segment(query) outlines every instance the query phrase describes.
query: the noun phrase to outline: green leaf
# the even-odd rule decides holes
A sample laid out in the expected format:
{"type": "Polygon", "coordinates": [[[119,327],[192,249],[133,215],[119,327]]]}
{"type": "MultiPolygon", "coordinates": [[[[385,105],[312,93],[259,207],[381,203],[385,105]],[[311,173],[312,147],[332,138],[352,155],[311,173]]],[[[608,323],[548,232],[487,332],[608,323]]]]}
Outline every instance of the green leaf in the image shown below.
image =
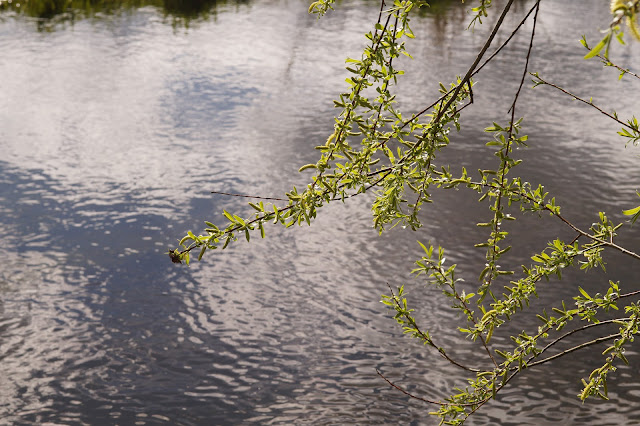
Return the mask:
{"type": "Polygon", "coordinates": [[[594,57],[598,55],[605,47],[609,42],[611,37],[611,33],[609,33],[593,48],[592,48],[588,54],[584,56],[584,59],[589,59],[594,57]]]}
{"type": "Polygon", "coordinates": [[[299,168],[299,172],[301,172],[303,171],[311,168],[316,169],[317,167],[317,165],[315,164],[308,164],[299,168]]]}
{"type": "Polygon", "coordinates": [[[640,206],[637,207],[632,209],[626,210],[623,211],[623,214],[629,216],[633,216],[631,220],[632,224],[636,222],[636,221],[640,216],[640,206]]]}
{"type": "Polygon", "coordinates": [[[226,239],[222,249],[224,250],[229,244],[230,243],[232,238],[230,234],[226,239]]]}
{"type": "Polygon", "coordinates": [[[578,287],[579,292],[587,299],[590,300],[592,300],[591,296],[589,296],[589,295],[585,290],[580,287],[578,287]]]}
{"type": "Polygon", "coordinates": [[[244,219],[236,215],[233,215],[234,221],[234,222],[238,223],[243,226],[246,226],[244,219]]]}
{"type": "Polygon", "coordinates": [[[486,343],[489,343],[491,339],[494,329],[494,325],[492,324],[490,324],[488,332],[486,338],[486,343]]]}

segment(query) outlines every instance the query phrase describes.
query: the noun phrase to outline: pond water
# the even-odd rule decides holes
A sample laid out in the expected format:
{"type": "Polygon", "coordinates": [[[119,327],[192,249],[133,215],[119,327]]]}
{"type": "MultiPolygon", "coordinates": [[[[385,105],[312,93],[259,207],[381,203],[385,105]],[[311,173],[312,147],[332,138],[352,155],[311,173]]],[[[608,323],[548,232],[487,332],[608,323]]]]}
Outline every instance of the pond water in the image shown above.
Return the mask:
{"type": "MultiPolygon", "coordinates": [[[[468,282],[474,282],[485,254],[472,246],[487,237],[474,225],[478,214],[477,195],[461,191],[434,193],[436,203],[423,210],[424,228],[415,234],[398,228],[378,238],[364,196],[324,208],[314,226],[291,229],[268,228],[266,240],[239,242],[188,267],[172,264],[165,254],[187,230],[200,231],[204,220],[220,221],[222,209],[250,215],[244,199],[209,194],[213,191],[280,196],[293,185],[305,185],[297,167],[316,160],[313,147],[325,141],[333,126],[332,99],[345,88],[344,58],[357,55],[379,10],[376,1],[347,1],[321,20],[307,14],[308,2],[289,0],[221,2],[117,2],[86,9],[85,4],[25,2],[19,7],[15,2],[0,4],[0,237],[4,265],[0,271],[0,416],[4,424],[420,424],[438,423],[426,414],[433,409],[390,388],[376,373],[376,367],[414,393],[435,399],[464,384],[464,376],[427,348],[405,336],[379,301],[388,288],[408,282],[417,317],[456,356],[471,363],[481,363],[476,347],[455,331],[456,316],[438,292],[408,275],[421,251],[415,240],[444,245],[468,282]]],[[[545,185],[575,224],[588,227],[600,209],[622,222],[621,210],[637,205],[638,151],[616,135],[618,127],[601,115],[543,86],[532,91],[527,83],[518,108],[531,146],[524,153],[523,176],[545,185]]],[[[611,402],[577,400],[581,378],[602,362],[600,351],[578,352],[525,374],[474,417],[470,424],[640,424],[640,356],[629,350],[631,366],[618,369],[610,385],[611,402]]],[[[585,33],[594,41],[607,23],[607,1],[543,1],[531,70],[626,117],[639,109],[638,83],[596,63],[584,60],[577,40],[585,33]]],[[[472,62],[499,10],[499,0],[484,26],[465,32],[469,7],[441,0],[412,21],[417,38],[408,48],[415,58],[401,62],[407,73],[399,85],[400,108],[408,114],[431,102],[441,81],[448,84],[472,62]]],[[[494,165],[483,129],[493,120],[506,122],[511,93],[516,89],[528,40],[526,32],[478,77],[474,105],[463,112],[463,127],[441,158],[472,169],[494,165]]],[[[571,299],[578,285],[595,292],[613,278],[627,291],[639,288],[640,267],[611,253],[607,275],[568,271],[533,307],[571,299]]],[[[572,239],[570,231],[549,218],[525,217],[512,228],[515,243],[512,264],[529,263],[528,257],[556,235],[572,239]]],[[[640,71],[640,42],[614,47],[620,65],[640,71]]],[[[515,3],[513,16],[497,39],[502,42],[534,2],[522,0],[515,3]]],[[[537,327],[530,314],[519,315],[513,329],[537,327]]],[[[636,226],[621,241],[637,251],[639,234],[636,226]]]]}

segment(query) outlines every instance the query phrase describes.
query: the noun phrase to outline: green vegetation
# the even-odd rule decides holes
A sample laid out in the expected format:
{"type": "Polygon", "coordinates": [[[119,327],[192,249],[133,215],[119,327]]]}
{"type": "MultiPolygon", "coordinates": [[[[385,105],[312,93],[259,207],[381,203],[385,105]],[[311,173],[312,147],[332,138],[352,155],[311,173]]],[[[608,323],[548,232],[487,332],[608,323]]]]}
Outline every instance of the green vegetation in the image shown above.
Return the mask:
{"type": "MultiPolygon", "coordinates": [[[[445,248],[422,244],[423,254],[413,271],[441,290],[453,308],[462,313],[458,331],[476,343],[489,368],[478,369],[453,359],[432,334],[416,320],[403,285],[381,297],[405,332],[435,350],[438,354],[468,374],[468,381],[443,400],[430,400],[410,393],[378,372],[394,389],[435,406],[432,412],[445,424],[459,425],[503,390],[518,374],[578,350],[594,349],[595,344],[606,342],[602,365],[582,380],[583,388],[578,397],[583,400],[591,396],[608,399],[607,378],[621,362],[626,364],[625,350],[639,332],[640,314],[639,291],[623,292],[621,282],[604,282],[601,291],[591,294],[581,288],[572,300],[545,307],[538,312],[539,326],[509,337],[513,343],[509,349],[493,347],[491,339],[501,331],[500,327],[528,308],[531,298],[544,290],[537,287],[541,280],[562,279],[563,269],[574,268],[590,271],[604,268],[603,252],[618,251],[633,261],[640,260],[639,255],[617,243],[624,224],[612,222],[604,212],[593,212],[594,222],[589,228],[582,228],[563,215],[554,197],[538,182],[530,182],[517,174],[522,160],[514,156],[517,148],[527,148],[528,138],[523,132],[524,121],[517,116],[519,95],[526,82],[533,78],[534,86],[547,86],[607,116],[621,128],[619,135],[630,148],[640,143],[640,130],[636,117],[622,118],[552,82],[529,68],[541,0],[536,1],[513,34],[523,31],[525,21],[532,27],[525,44],[526,59],[517,91],[512,94],[511,108],[503,123],[487,123],[486,131],[490,137],[485,147],[495,154],[495,167],[472,172],[453,163],[439,164],[439,154],[448,148],[450,131],[460,128],[461,111],[473,103],[473,80],[514,38],[510,37],[500,46],[494,46],[494,39],[515,0],[507,1],[485,43],[466,73],[447,85],[440,84],[441,96],[419,111],[408,114],[399,110],[394,88],[403,71],[395,67],[399,56],[411,56],[408,48],[414,36],[409,24],[412,13],[429,2],[405,0],[381,1],[378,19],[366,35],[367,45],[359,58],[347,58],[348,90],[340,94],[334,102],[339,112],[325,144],[316,147],[320,155],[316,163],[304,165],[299,170],[314,172],[306,188],[292,188],[281,206],[256,197],[250,205],[256,213],[248,218],[224,211],[225,223],[218,225],[208,221],[199,236],[190,231],[169,254],[174,263],[188,263],[193,255],[200,260],[207,251],[226,247],[240,237],[249,241],[257,231],[264,239],[267,222],[288,226],[310,224],[324,205],[349,199],[365,192],[373,192],[373,226],[381,233],[398,225],[416,230],[423,225],[418,214],[436,188],[468,190],[477,193],[479,210],[490,211],[490,220],[476,225],[486,230],[486,240],[474,245],[485,252],[486,264],[479,273],[474,292],[463,292],[456,265],[446,263],[445,248]],[[532,213],[563,223],[574,235],[568,241],[559,237],[531,256],[532,263],[517,271],[500,267],[517,241],[510,242],[505,223],[532,213]],[[549,349],[584,331],[604,329],[614,323],[617,331],[550,354],[549,349]]],[[[640,0],[611,2],[611,28],[592,48],[583,40],[587,59],[598,58],[607,66],[618,68],[621,77],[640,79],[634,72],[618,66],[607,59],[612,40],[623,41],[623,24],[636,34],[640,0]]],[[[491,9],[491,0],[476,1],[470,26],[480,25],[491,9]]],[[[321,16],[336,6],[332,0],[314,1],[308,10],[321,16]]],[[[635,223],[640,211],[632,199],[625,213],[635,223]]]]}

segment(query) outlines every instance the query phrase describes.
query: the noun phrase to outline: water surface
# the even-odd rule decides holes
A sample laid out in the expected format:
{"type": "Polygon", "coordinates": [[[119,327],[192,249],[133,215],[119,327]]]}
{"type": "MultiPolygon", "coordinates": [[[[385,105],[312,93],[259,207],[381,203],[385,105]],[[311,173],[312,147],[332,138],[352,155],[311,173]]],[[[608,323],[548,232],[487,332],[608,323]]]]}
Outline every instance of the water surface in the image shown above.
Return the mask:
{"type": "MultiPolygon", "coordinates": [[[[389,388],[375,373],[375,367],[417,394],[439,399],[464,382],[464,376],[418,342],[406,339],[379,301],[390,285],[412,282],[410,294],[418,316],[452,353],[470,363],[485,362],[473,356],[477,348],[456,333],[447,301],[408,276],[414,259],[421,255],[416,239],[446,246],[467,280],[473,282],[485,255],[471,246],[487,237],[476,226],[476,195],[462,191],[434,193],[437,202],[423,211],[425,227],[416,234],[399,228],[379,238],[371,226],[368,195],[325,208],[314,226],[291,229],[267,228],[268,239],[237,244],[187,268],[172,264],[165,253],[189,229],[199,230],[203,220],[219,219],[223,209],[250,214],[244,200],[209,194],[211,190],[277,196],[306,180],[296,172],[299,166],[316,160],[313,147],[325,141],[333,126],[332,99],[345,88],[344,57],[358,55],[379,5],[369,1],[347,2],[320,21],[308,15],[306,2],[273,0],[261,2],[202,2],[197,8],[154,2],[44,11],[4,6],[0,19],[0,234],[4,260],[0,276],[0,417],[10,424],[180,424],[434,424],[427,407],[389,388]]],[[[523,175],[545,185],[577,225],[588,226],[602,208],[618,221],[622,210],[636,204],[638,150],[625,147],[611,121],[547,88],[526,89],[518,107],[532,146],[524,153],[523,175]]],[[[639,356],[631,352],[632,367],[619,369],[610,384],[612,402],[578,402],[579,379],[603,361],[598,352],[579,353],[525,375],[481,412],[471,424],[628,424],[640,421],[639,356]]],[[[531,69],[611,110],[638,112],[637,83],[591,61],[584,61],[577,41],[583,33],[595,39],[606,24],[606,4],[594,0],[586,2],[543,1],[531,69]]],[[[489,25],[465,32],[469,14],[455,2],[441,2],[412,21],[417,40],[408,47],[415,59],[402,62],[407,71],[398,88],[402,111],[417,111],[435,97],[439,80],[446,83],[465,71],[486,37],[489,25]]],[[[510,94],[516,89],[528,37],[525,33],[477,78],[474,106],[464,111],[463,128],[442,158],[474,169],[495,164],[483,130],[492,120],[507,121],[510,94]]],[[[620,280],[624,290],[635,290],[640,270],[619,255],[610,255],[608,276],[569,271],[565,281],[546,284],[551,289],[538,303],[570,300],[578,285],[593,291],[609,279],[620,280]]],[[[560,223],[529,216],[513,226],[514,241],[531,241],[513,253],[513,264],[529,263],[528,257],[557,235],[573,238],[560,223]]],[[[615,56],[622,66],[640,70],[639,43],[616,47],[615,56]]],[[[520,0],[508,29],[534,4],[520,0]]],[[[531,316],[521,315],[513,328],[532,327],[531,316]]],[[[637,252],[637,228],[623,240],[637,252]]]]}

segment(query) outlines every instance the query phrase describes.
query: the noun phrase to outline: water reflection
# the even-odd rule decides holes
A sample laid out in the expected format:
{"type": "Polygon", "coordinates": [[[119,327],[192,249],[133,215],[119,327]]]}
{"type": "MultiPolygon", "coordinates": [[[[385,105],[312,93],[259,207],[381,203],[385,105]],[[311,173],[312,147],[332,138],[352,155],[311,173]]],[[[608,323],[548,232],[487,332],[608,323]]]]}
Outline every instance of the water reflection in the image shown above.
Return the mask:
{"type": "MultiPolygon", "coordinates": [[[[218,19],[201,15],[196,28],[174,32],[159,5],[124,6],[103,19],[98,9],[57,32],[38,34],[29,15],[16,13],[1,24],[0,55],[0,92],[0,243],[4,248],[0,283],[0,416],[10,424],[236,424],[240,423],[325,424],[432,424],[425,407],[386,387],[374,371],[377,367],[418,394],[438,399],[460,384],[463,376],[419,344],[405,339],[378,301],[387,284],[406,283],[413,259],[420,254],[415,239],[446,245],[470,282],[478,275],[471,267],[483,262],[483,253],[470,247],[487,237],[475,225],[476,194],[461,192],[435,192],[436,204],[424,211],[425,227],[417,235],[401,229],[379,238],[372,229],[367,195],[327,208],[314,228],[267,229],[268,239],[235,246],[187,269],[171,264],[164,253],[186,229],[199,228],[202,219],[219,217],[222,210],[246,212],[244,201],[209,195],[209,190],[276,195],[305,179],[296,173],[298,166],[316,160],[312,147],[324,141],[333,123],[332,97],[344,83],[343,57],[357,55],[372,17],[377,16],[377,1],[349,2],[319,22],[308,14],[305,2],[277,1],[270,3],[215,3],[218,19]]],[[[548,186],[571,216],[588,225],[594,218],[583,214],[603,207],[621,210],[633,195],[639,177],[635,158],[615,137],[615,129],[598,117],[577,121],[586,111],[556,94],[525,92],[522,101],[526,132],[531,135],[527,176],[548,186]]],[[[437,81],[449,81],[470,63],[487,30],[464,31],[465,9],[455,2],[441,2],[413,21],[418,40],[410,49],[415,59],[402,62],[408,73],[400,82],[398,99],[404,112],[418,109],[437,92],[437,81]]],[[[602,359],[580,355],[555,368],[534,371],[479,414],[477,424],[539,424],[590,420],[604,425],[614,409],[610,403],[577,403],[576,363],[586,372],[602,359]]],[[[598,24],[596,11],[571,37],[559,38],[554,31],[601,4],[593,0],[588,7],[555,2],[541,13],[539,47],[550,55],[537,54],[535,66],[553,79],[632,111],[638,108],[638,97],[618,99],[610,95],[630,83],[609,78],[598,65],[583,62],[572,41],[598,24]]],[[[501,94],[513,88],[504,80],[520,73],[521,50],[512,49],[478,78],[476,105],[465,110],[463,131],[452,135],[452,146],[441,158],[465,164],[469,170],[494,164],[481,130],[492,120],[504,120],[508,107],[501,94]]],[[[466,341],[449,325],[456,318],[434,291],[414,283],[410,294],[418,316],[453,354],[475,365],[474,344],[466,341]]],[[[612,255],[609,276],[586,277],[575,270],[562,285],[552,281],[552,299],[569,298],[578,284],[590,290],[609,278],[632,284],[640,272],[612,255]]],[[[635,364],[616,375],[617,423],[639,421],[636,406],[640,396],[636,353],[628,354],[635,364]]],[[[529,252],[563,230],[544,219],[528,217],[514,224],[514,238],[531,239],[532,245],[514,254],[514,263],[528,262],[529,252]]],[[[624,66],[640,69],[635,45],[619,49],[624,66]]],[[[514,327],[531,327],[531,318],[523,314],[514,327]]]]}
{"type": "Polygon", "coordinates": [[[14,14],[35,19],[38,31],[50,31],[61,25],[68,24],[72,25],[79,20],[84,19],[98,20],[106,16],[125,13],[131,13],[139,8],[150,7],[157,9],[166,20],[174,27],[189,27],[195,21],[205,21],[216,17],[220,9],[225,10],[230,7],[237,7],[241,5],[250,5],[252,0],[0,0],[0,14],[14,14]]]}

